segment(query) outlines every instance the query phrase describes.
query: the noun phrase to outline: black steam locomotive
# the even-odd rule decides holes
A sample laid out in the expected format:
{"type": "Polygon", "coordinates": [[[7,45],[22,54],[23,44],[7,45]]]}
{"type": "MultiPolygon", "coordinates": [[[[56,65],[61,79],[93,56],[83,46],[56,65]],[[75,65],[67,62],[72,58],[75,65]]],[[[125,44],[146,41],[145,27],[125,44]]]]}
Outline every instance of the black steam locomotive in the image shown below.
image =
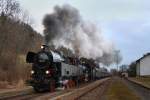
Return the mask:
{"type": "MultiPolygon", "coordinates": [[[[26,59],[27,63],[32,63],[31,78],[29,81],[30,85],[33,86],[34,90],[38,92],[49,91],[54,91],[56,87],[60,87],[63,86],[63,81],[66,80],[72,80],[75,82],[79,82],[77,83],[84,81],[92,80],[95,78],[99,78],[102,76],[100,71],[96,70],[94,61],[85,59],[80,59],[72,57],[64,57],[60,54],[56,52],[49,50],[48,46],[44,45],[41,46],[42,49],[38,52],[36,53],[32,52],[28,52],[26,59]]],[[[103,76],[105,76],[104,74],[103,76]]]]}

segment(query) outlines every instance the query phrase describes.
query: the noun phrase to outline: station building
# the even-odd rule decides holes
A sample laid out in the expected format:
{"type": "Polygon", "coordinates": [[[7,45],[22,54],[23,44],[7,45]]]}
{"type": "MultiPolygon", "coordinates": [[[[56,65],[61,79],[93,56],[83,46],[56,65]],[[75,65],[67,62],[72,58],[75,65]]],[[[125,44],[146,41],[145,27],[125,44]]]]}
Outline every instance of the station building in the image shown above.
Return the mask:
{"type": "Polygon", "coordinates": [[[150,53],[145,54],[143,57],[142,57],[136,61],[136,75],[139,76],[150,76],[150,53]]]}

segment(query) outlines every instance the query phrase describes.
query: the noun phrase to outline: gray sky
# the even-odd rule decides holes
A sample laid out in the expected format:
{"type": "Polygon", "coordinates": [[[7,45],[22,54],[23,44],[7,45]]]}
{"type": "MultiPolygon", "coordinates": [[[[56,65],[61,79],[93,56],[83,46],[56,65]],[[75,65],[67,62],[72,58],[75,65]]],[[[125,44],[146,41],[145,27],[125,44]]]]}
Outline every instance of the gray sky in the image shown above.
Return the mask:
{"type": "Polygon", "coordinates": [[[142,56],[145,53],[150,52],[149,40],[150,36],[150,0],[19,0],[23,8],[28,10],[34,21],[33,28],[39,32],[42,33],[43,28],[42,24],[42,20],[45,14],[50,13],[53,11],[53,7],[56,5],[70,4],[72,6],[78,9],[84,20],[88,20],[88,21],[96,23],[102,31],[105,37],[113,41],[117,48],[120,49],[123,56],[123,62],[121,63],[125,63],[128,64],[142,56]]]}

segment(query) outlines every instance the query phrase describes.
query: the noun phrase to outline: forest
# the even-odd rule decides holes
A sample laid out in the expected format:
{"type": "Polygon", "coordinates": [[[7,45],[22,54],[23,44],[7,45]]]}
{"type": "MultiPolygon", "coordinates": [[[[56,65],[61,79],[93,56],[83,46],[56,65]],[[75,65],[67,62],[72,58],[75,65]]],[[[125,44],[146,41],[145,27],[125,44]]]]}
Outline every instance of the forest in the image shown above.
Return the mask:
{"type": "Polygon", "coordinates": [[[30,19],[29,15],[25,12],[23,10],[20,6],[19,2],[18,2],[15,0],[0,0],[0,88],[7,88],[13,86],[17,87],[21,87],[24,86],[24,81],[30,77],[28,73],[30,72],[31,66],[27,64],[25,60],[27,52],[33,50],[31,51],[35,51],[39,50],[40,47],[43,42],[43,36],[36,32],[31,26],[30,19]]]}

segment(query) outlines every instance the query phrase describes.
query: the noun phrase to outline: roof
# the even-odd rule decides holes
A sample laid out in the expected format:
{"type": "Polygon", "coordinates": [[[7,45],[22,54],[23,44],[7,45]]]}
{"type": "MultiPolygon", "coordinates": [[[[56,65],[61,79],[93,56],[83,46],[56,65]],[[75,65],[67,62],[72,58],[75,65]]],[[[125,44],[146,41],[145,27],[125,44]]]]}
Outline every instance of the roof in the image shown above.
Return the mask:
{"type": "Polygon", "coordinates": [[[150,53],[145,53],[147,54],[143,55],[143,57],[142,57],[135,62],[138,62],[136,63],[141,62],[139,61],[146,57],[149,56],[150,56],[150,53]]]}

